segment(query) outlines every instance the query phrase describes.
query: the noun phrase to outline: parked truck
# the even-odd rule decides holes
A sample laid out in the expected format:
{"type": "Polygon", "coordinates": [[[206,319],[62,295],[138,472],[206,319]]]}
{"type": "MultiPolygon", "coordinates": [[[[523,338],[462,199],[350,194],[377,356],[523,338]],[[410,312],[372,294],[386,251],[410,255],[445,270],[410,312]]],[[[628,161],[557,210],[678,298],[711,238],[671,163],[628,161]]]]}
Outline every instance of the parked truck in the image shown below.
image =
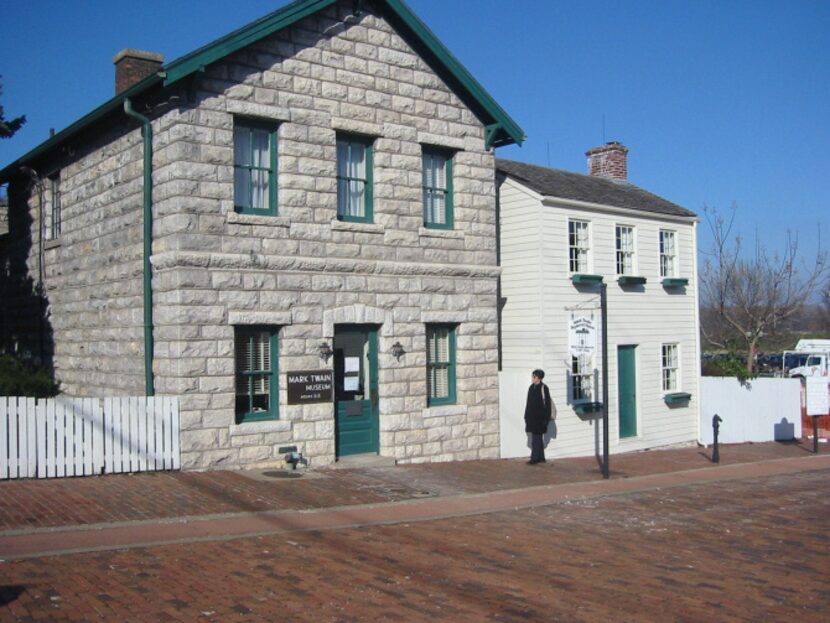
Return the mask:
{"type": "Polygon", "coordinates": [[[784,358],[786,362],[787,354],[795,354],[804,357],[804,364],[791,368],[788,373],[789,377],[794,378],[796,377],[803,378],[819,376],[827,377],[830,360],[830,339],[801,339],[798,342],[794,351],[786,351],[784,358]]]}

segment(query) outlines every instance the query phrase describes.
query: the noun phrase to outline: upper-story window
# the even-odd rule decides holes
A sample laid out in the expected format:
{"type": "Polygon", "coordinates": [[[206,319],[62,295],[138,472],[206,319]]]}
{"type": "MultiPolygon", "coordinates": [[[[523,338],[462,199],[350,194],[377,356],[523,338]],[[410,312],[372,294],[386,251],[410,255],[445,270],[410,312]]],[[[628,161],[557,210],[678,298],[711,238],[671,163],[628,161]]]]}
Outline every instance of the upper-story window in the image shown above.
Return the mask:
{"type": "Polygon", "coordinates": [[[674,343],[662,344],[661,362],[662,376],[662,391],[667,392],[676,391],[679,387],[679,371],[678,344],[674,343]]]}
{"type": "Polygon", "coordinates": [[[445,152],[431,148],[425,147],[422,154],[423,168],[423,187],[424,225],[429,228],[438,228],[451,229],[453,225],[453,191],[452,168],[452,157],[445,152]]]}
{"type": "Polygon", "coordinates": [[[589,223],[585,221],[569,220],[568,224],[569,230],[569,271],[573,273],[584,273],[589,271],[589,223]]]}
{"type": "Polygon", "coordinates": [[[277,185],[276,181],[277,161],[277,136],[276,127],[272,124],[237,118],[234,122],[234,203],[236,212],[248,214],[273,215],[277,214],[277,185]]]}
{"type": "Polygon", "coordinates": [[[62,221],[61,206],[61,184],[60,173],[56,173],[49,177],[49,201],[50,205],[48,211],[45,215],[45,235],[46,239],[53,240],[58,239],[61,234],[61,225],[62,221]]]}
{"type": "Polygon", "coordinates": [[[618,275],[635,275],[635,252],[634,231],[633,227],[617,225],[616,228],[616,270],[618,275]]]}
{"type": "Polygon", "coordinates": [[[669,230],[660,230],[659,235],[660,271],[660,276],[670,278],[678,276],[678,265],[676,241],[676,232],[669,230]]]}
{"type": "Polygon", "coordinates": [[[337,137],[337,200],[338,218],[345,221],[354,221],[371,223],[373,219],[373,190],[372,186],[373,164],[373,149],[370,139],[343,135],[337,137]]]}

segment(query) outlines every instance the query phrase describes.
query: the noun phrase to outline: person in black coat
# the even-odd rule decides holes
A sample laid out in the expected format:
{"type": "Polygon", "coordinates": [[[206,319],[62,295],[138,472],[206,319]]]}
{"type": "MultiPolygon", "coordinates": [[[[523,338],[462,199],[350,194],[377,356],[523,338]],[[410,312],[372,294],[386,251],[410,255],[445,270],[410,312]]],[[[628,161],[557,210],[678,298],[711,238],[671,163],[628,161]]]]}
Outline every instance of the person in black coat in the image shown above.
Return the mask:
{"type": "Polygon", "coordinates": [[[536,464],[545,461],[543,439],[552,415],[552,404],[548,387],[542,381],[545,375],[544,370],[537,369],[532,372],[532,385],[529,387],[525,411],[525,431],[532,434],[531,455],[528,464],[536,464]]]}

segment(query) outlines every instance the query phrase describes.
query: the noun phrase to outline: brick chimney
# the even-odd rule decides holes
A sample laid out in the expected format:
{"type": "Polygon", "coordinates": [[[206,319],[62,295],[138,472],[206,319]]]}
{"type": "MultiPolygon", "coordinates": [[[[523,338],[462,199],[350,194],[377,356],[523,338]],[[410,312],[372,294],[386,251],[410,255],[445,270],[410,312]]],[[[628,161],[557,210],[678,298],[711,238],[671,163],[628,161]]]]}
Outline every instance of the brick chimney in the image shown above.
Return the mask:
{"type": "Polygon", "coordinates": [[[115,89],[116,95],[128,89],[150,75],[160,70],[164,59],[163,55],[151,52],[126,48],[117,53],[113,59],[115,67],[115,89]]]}
{"type": "Polygon", "coordinates": [[[616,141],[612,141],[603,146],[590,149],[585,153],[588,158],[588,175],[614,179],[623,180],[627,180],[627,158],[628,148],[621,143],[616,141]]]}

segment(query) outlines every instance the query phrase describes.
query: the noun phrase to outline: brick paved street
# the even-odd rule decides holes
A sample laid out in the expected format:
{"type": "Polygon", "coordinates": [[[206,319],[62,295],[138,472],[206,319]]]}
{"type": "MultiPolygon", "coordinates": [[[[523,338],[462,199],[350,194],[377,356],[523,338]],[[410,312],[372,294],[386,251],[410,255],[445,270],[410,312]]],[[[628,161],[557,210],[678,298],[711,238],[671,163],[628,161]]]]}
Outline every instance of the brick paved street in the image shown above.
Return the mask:
{"type": "Polygon", "coordinates": [[[585,498],[529,509],[415,523],[297,533],[245,539],[60,556],[0,563],[0,621],[412,621],[435,620],[470,621],[824,621],[830,596],[826,583],[830,567],[830,500],[826,469],[797,473],[585,498]]]}

